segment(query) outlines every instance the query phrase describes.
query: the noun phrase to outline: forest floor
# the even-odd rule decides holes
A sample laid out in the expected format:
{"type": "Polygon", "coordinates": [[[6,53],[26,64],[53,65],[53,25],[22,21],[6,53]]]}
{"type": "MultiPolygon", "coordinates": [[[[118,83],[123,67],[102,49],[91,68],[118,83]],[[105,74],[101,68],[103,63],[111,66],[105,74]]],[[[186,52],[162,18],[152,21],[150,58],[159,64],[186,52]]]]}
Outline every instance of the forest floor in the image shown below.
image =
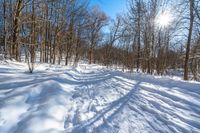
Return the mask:
{"type": "Polygon", "coordinates": [[[3,133],[181,133],[200,133],[200,83],[192,81],[186,82],[178,78],[170,77],[152,76],[139,73],[125,73],[118,71],[106,69],[107,68],[97,65],[79,64],[77,68],[45,64],[37,65],[35,72],[32,74],[26,72],[28,64],[11,61],[0,62],[0,132],[3,133]]]}

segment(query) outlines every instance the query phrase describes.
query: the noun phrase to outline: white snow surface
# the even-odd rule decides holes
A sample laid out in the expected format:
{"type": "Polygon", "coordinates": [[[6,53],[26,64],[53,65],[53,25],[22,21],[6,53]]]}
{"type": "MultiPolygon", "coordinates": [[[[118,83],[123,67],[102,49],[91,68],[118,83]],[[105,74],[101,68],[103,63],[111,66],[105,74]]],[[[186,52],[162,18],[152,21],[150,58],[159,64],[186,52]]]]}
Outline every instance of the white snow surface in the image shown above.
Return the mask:
{"type": "Polygon", "coordinates": [[[106,69],[105,67],[95,65],[79,64],[77,68],[45,64],[38,64],[34,73],[30,75],[27,71],[27,64],[10,61],[4,61],[0,63],[0,133],[200,133],[200,83],[192,81],[186,82],[180,79],[171,77],[166,77],[152,76],[139,73],[125,73],[118,71],[106,69]]]}

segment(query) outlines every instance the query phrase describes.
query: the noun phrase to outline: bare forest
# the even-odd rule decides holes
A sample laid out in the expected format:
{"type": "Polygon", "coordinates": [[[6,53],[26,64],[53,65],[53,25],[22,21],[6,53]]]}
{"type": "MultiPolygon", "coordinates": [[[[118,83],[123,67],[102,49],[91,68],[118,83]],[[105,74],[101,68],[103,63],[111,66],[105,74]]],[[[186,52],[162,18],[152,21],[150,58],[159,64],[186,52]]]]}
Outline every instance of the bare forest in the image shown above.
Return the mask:
{"type": "Polygon", "coordinates": [[[144,73],[162,75],[170,73],[170,70],[183,70],[183,78],[186,80],[200,80],[199,76],[200,70],[200,0],[177,0],[175,3],[174,0],[127,0],[127,12],[119,13],[114,20],[107,16],[102,9],[97,6],[90,6],[90,0],[0,0],[0,53],[1,59],[7,59],[27,62],[30,72],[33,72],[35,62],[55,64],[70,65],[77,66],[80,60],[86,61],[90,64],[100,64],[112,68],[119,68],[125,71],[139,71],[144,73]]]}

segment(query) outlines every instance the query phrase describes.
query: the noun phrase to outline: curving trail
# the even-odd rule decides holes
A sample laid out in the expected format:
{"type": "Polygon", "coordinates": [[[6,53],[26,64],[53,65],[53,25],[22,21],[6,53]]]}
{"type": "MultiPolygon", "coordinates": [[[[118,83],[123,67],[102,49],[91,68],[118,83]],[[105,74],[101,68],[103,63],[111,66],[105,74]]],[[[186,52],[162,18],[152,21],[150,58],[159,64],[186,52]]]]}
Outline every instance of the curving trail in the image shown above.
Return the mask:
{"type": "Polygon", "coordinates": [[[39,65],[36,72],[31,75],[23,71],[27,64],[14,62],[0,63],[0,132],[5,133],[133,133],[200,133],[200,83],[192,82],[185,82],[181,80],[164,77],[151,76],[137,73],[131,74],[109,70],[103,67],[95,65],[80,64],[78,68],[73,68],[61,66],[50,66],[47,64],[39,65]]]}

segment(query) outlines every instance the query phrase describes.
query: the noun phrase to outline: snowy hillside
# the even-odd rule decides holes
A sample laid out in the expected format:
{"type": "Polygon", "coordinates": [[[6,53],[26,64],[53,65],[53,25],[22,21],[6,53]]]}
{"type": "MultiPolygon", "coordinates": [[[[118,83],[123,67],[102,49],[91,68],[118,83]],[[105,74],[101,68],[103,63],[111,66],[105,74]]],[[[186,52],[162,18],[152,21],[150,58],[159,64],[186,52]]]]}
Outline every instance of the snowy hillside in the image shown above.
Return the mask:
{"type": "Polygon", "coordinates": [[[117,71],[112,71],[100,66],[94,65],[80,64],[77,68],[73,68],[61,66],[43,65],[37,65],[37,70],[33,74],[23,71],[28,68],[26,64],[7,61],[9,62],[1,62],[0,67],[0,133],[83,133],[141,133],[200,133],[200,83],[192,82],[187,82],[180,80],[167,77],[156,77],[140,74],[130,74],[117,71]]]}

